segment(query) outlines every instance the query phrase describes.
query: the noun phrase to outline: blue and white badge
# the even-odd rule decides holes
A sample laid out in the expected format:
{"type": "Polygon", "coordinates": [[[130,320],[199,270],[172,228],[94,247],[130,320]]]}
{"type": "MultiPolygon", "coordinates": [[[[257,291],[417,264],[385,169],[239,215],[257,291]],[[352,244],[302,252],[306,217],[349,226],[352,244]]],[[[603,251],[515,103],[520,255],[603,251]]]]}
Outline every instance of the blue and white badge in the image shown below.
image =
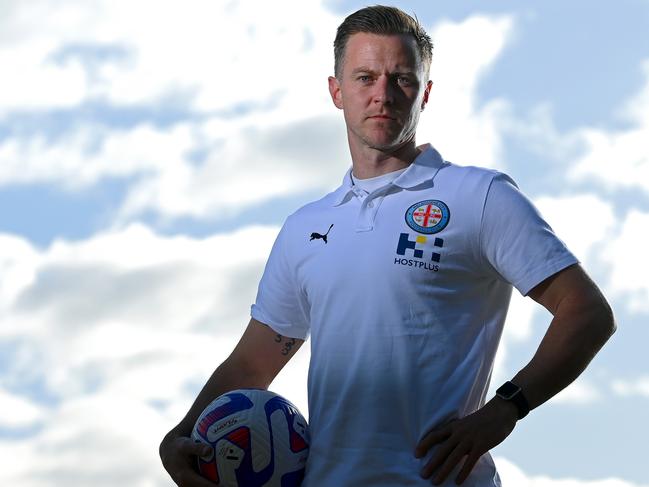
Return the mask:
{"type": "Polygon", "coordinates": [[[409,207],[405,215],[406,222],[410,228],[420,233],[427,234],[434,234],[439,232],[447,226],[450,218],[450,212],[448,206],[443,202],[439,200],[426,200],[416,203],[409,207]]]}

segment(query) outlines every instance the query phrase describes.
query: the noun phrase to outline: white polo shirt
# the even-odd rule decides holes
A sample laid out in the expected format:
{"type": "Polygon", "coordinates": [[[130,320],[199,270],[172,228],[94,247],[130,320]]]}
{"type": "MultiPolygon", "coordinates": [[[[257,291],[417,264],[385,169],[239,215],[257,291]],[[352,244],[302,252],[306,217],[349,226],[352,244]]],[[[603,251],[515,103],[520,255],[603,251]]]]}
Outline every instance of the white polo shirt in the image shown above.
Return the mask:
{"type": "MultiPolygon", "coordinates": [[[[303,487],[386,487],[431,485],[418,474],[433,453],[420,460],[414,457],[415,446],[428,430],[450,419],[465,416],[483,405],[513,286],[524,295],[543,280],[577,261],[508,176],[493,170],[458,166],[444,161],[435,149],[426,144],[415,161],[392,181],[368,193],[353,184],[350,168],[338,189],[319,200],[306,205],[288,217],[272,249],[250,314],[284,336],[305,339],[311,335],[311,359],[308,378],[308,392],[311,445],[303,487]]],[[[483,456],[464,485],[470,487],[500,486],[500,481],[489,454],[483,456]]],[[[444,485],[454,485],[455,472],[444,485]]]]}

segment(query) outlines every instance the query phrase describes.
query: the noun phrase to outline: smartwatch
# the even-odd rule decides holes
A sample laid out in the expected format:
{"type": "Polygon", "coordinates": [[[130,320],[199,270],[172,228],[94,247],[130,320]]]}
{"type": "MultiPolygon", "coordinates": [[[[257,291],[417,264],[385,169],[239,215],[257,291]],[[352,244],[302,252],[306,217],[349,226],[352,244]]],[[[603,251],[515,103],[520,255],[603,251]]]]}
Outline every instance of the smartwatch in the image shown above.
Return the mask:
{"type": "Polygon", "coordinates": [[[516,405],[518,412],[518,419],[522,419],[529,413],[530,409],[528,402],[523,393],[521,388],[510,381],[507,381],[496,390],[496,395],[505,401],[509,401],[516,405]]]}

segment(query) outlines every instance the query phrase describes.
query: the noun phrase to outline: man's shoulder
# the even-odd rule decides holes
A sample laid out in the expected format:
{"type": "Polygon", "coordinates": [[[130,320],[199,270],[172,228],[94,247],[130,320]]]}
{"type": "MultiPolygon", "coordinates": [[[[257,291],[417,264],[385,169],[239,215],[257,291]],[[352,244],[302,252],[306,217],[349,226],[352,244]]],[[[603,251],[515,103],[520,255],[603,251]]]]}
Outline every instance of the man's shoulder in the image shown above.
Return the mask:
{"type": "Polygon", "coordinates": [[[455,162],[445,159],[435,147],[430,144],[425,144],[421,147],[426,147],[426,149],[422,154],[421,165],[430,166],[432,174],[442,174],[448,178],[473,178],[490,180],[494,178],[504,176],[509,177],[500,170],[481,165],[467,164],[463,162],[455,162]]]}
{"type": "Polygon", "coordinates": [[[496,188],[517,187],[515,181],[506,173],[498,169],[475,165],[463,165],[446,161],[444,165],[436,175],[433,186],[435,194],[446,197],[456,205],[461,205],[467,208],[481,208],[491,192],[496,188]]]}
{"type": "Polygon", "coordinates": [[[287,220],[295,221],[313,218],[315,215],[327,212],[332,211],[334,207],[336,189],[326,194],[320,198],[306,203],[299,207],[294,211],[288,215],[287,220]]]}
{"type": "Polygon", "coordinates": [[[501,177],[509,178],[508,175],[500,170],[484,166],[460,164],[448,161],[445,161],[444,165],[441,169],[440,172],[449,176],[466,178],[464,177],[490,180],[494,178],[501,177]]]}

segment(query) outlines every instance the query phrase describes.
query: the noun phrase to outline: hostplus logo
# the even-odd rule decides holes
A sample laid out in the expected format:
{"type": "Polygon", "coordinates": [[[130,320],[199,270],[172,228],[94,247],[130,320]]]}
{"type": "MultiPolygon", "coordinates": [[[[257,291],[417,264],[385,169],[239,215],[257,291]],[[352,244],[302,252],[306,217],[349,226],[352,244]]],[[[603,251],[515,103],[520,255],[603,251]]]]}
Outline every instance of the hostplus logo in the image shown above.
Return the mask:
{"type": "Polygon", "coordinates": [[[442,248],[444,243],[442,238],[434,238],[432,244],[433,250],[421,248],[427,244],[429,237],[421,235],[416,236],[415,240],[410,240],[410,235],[407,233],[401,233],[399,239],[397,247],[397,254],[405,257],[395,257],[394,264],[420,268],[435,272],[439,271],[439,263],[442,255],[436,250],[442,248]]]}

